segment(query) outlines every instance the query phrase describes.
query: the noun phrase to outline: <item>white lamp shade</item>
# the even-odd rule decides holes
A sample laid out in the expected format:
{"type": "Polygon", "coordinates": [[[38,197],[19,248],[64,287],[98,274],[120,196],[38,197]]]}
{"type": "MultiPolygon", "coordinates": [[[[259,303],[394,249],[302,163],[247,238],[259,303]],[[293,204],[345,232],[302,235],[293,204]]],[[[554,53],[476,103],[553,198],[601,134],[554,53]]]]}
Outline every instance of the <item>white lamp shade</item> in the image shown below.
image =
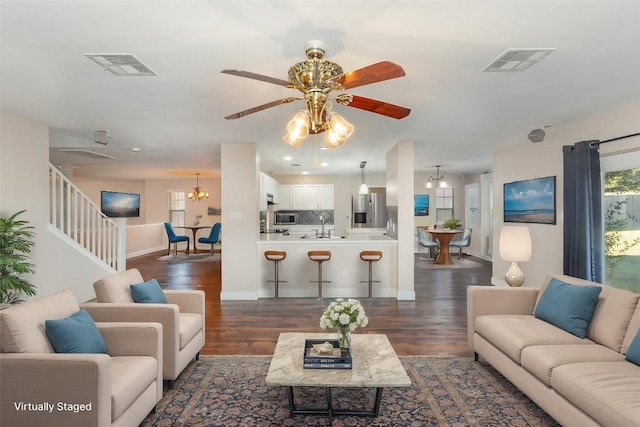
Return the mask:
{"type": "Polygon", "coordinates": [[[522,262],[527,261],[530,259],[532,251],[532,246],[530,234],[528,227],[520,226],[504,226],[501,232],[499,244],[499,249],[500,255],[503,260],[515,262],[522,262]]]}
{"type": "Polygon", "coordinates": [[[365,184],[367,183],[362,183],[359,189],[359,194],[361,195],[365,195],[369,193],[368,186],[365,184]]]}

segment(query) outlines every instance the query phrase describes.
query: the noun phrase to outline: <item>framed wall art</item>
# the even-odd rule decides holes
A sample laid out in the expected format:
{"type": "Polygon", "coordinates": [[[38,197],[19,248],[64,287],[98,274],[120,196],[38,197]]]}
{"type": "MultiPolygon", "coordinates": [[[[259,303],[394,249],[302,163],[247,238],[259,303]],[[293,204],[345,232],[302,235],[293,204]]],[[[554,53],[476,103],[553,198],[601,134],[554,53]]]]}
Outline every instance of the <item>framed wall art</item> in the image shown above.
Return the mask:
{"type": "Polygon", "coordinates": [[[429,216],[429,194],[424,194],[422,195],[414,195],[414,216],[429,216]]]}
{"type": "Polygon", "coordinates": [[[519,223],[527,223],[556,224],[556,176],[550,176],[548,177],[538,178],[527,180],[504,183],[504,222],[519,223]]]}

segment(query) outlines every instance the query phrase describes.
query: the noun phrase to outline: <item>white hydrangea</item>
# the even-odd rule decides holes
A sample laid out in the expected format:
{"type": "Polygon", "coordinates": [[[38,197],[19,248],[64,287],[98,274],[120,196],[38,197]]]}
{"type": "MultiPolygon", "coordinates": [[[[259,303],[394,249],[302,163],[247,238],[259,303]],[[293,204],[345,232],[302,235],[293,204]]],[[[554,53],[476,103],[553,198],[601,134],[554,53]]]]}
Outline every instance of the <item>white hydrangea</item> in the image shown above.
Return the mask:
{"type": "Polygon", "coordinates": [[[359,327],[364,327],[368,325],[368,319],[360,302],[356,299],[350,298],[346,300],[342,298],[338,298],[330,303],[320,319],[320,327],[323,329],[335,328],[339,326],[349,326],[350,331],[353,331],[359,327]]]}

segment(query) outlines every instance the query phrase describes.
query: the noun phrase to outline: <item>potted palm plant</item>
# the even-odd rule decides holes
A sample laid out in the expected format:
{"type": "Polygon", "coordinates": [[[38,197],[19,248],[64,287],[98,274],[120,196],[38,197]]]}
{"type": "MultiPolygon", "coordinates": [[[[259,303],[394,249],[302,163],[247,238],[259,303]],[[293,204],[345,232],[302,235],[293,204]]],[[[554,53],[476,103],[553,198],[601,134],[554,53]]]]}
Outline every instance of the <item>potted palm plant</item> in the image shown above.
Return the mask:
{"type": "Polygon", "coordinates": [[[21,302],[23,296],[32,296],[36,294],[34,285],[22,277],[26,274],[34,272],[34,265],[29,262],[29,255],[34,244],[33,240],[33,227],[28,225],[28,221],[16,218],[26,211],[22,210],[7,218],[0,218],[0,307],[21,302]]]}

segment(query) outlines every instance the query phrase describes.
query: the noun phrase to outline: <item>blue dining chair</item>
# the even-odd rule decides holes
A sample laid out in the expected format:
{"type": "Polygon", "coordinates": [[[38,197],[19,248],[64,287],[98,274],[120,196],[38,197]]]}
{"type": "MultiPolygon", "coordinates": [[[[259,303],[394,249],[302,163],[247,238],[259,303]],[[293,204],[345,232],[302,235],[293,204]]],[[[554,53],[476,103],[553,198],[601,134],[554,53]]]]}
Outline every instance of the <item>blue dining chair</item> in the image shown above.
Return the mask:
{"type": "Polygon", "coordinates": [[[435,248],[439,251],[440,246],[438,242],[430,239],[429,238],[425,230],[419,227],[417,228],[418,236],[418,244],[421,246],[429,249],[429,254],[430,258],[433,258],[432,250],[435,248]]]}
{"type": "Polygon", "coordinates": [[[221,230],[221,223],[218,222],[214,224],[208,237],[202,237],[198,239],[198,243],[211,244],[211,254],[215,253],[214,252],[214,244],[219,242],[219,238],[221,230]]]}
{"type": "Polygon", "coordinates": [[[167,255],[171,254],[170,253],[170,249],[172,242],[174,245],[174,252],[177,256],[177,246],[178,242],[186,241],[187,243],[185,253],[189,255],[189,250],[190,240],[188,236],[184,235],[176,235],[176,234],[172,226],[169,222],[163,222],[168,236],[168,250],[167,255]]]}
{"type": "Polygon", "coordinates": [[[462,237],[458,240],[452,240],[449,245],[450,248],[455,248],[456,246],[459,250],[458,259],[462,259],[462,251],[463,247],[470,247],[470,242],[471,234],[472,230],[469,228],[465,228],[462,237]]]}

